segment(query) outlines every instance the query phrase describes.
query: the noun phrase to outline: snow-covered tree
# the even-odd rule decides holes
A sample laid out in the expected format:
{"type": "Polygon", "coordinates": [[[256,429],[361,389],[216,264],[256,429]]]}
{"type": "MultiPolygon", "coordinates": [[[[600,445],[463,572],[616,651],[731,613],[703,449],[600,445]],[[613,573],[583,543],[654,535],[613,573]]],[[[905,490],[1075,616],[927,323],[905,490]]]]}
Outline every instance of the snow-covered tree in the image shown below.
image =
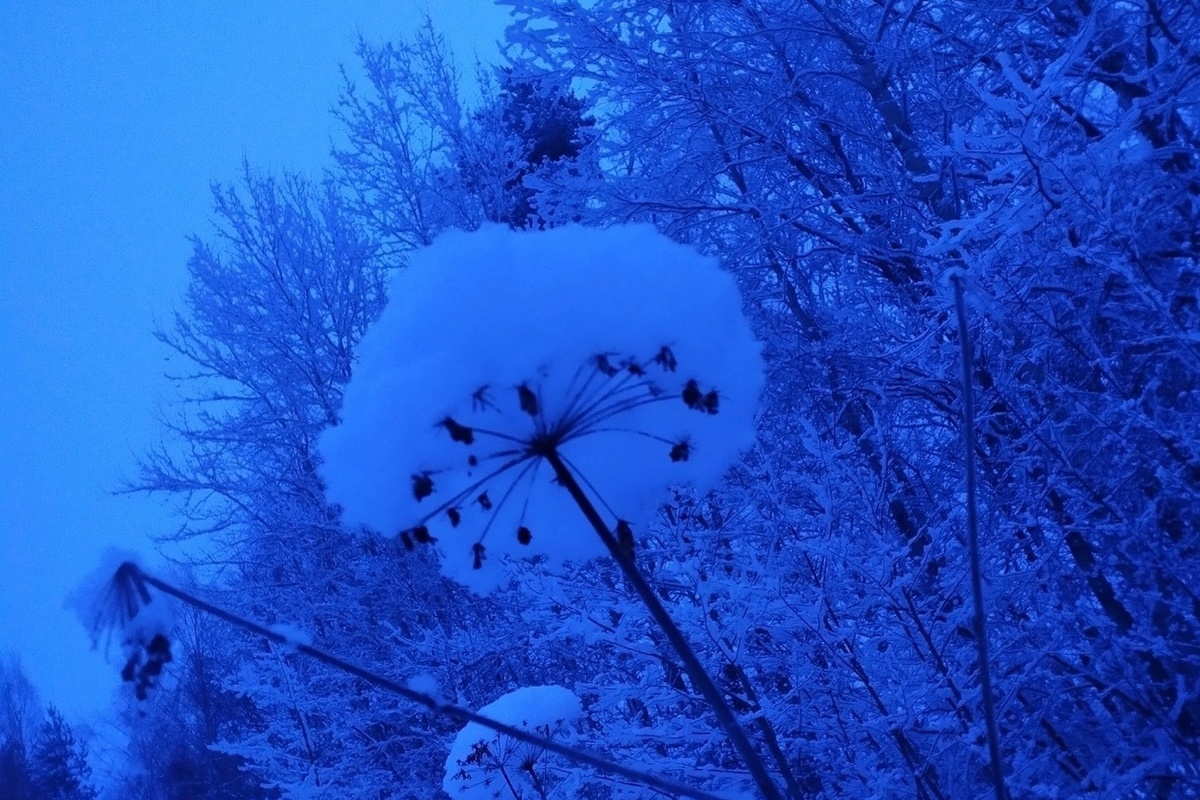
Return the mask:
{"type": "Polygon", "coordinates": [[[25,800],[31,793],[29,753],[36,735],[41,716],[41,709],[37,691],[26,674],[19,658],[14,654],[9,653],[0,658],[0,786],[4,786],[11,793],[13,800],[25,800]]]}
{"type": "MultiPolygon", "coordinates": [[[[342,386],[350,376],[352,348],[382,305],[384,271],[398,259],[386,256],[332,187],[315,187],[298,177],[272,178],[247,170],[242,190],[217,189],[217,235],[196,241],[186,306],[159,336],[172,350],[185,403],[171,427],[177,439],[145,459],[138,489],[170,493],[180,500],[184,524],[179,536],[210,579],[209,594],[258,619],[301,626],[322,643],[371,665],[436,676],[449,693],[480,706],[528,675],[549,677],[550,659],[519,625],[514,604],[474,599],[416,558],[397,559],[394,543],[343,529],[336,508],[325,503],[314,437],[338,420],[342,386]]],[[[190,678],[180,686],[222,699],[218,705],[181,703],[197,720],[170,765],[156,764],[150,774],[184,768],[202,785],[213,771],[243,762],[269,786],[282,790],[315,785],[344,792],[371,782],[398,797],[437,783],[442,762],[434,743],[452,731],[443,720],[416,721],[396,710],[396,701],[350,680],[296,665],[285,655],[246,640],[205,636],[182,642],[176,667],[190,678]],[[205,708],[237,717],[224,726],[206,714],[205,708]],[[200,662],[222,665],[219,670],[194,675],[200,662]],[[353,698],[345,708],[331,709],[331,698],[353,698]],[[204,752],[212,746],[231,757],[223,761],[204,752]]]]}
{"type": "MultiPolygon", "coordinates": [[[[712,492],[675,487],[635,530],[636,562],[789,797],[1109,796],[1171,798],[1193,792],[1200,760],[1200,673],[1196,668],[1200,454],[1195,337],[1200,317],[1198,14],[1193,4],[1152,0],[855,2],[736,0],[514,0],[508,70],[480,81],[480,101],[464,102],[448,51],[430,27],[410,42],[360,47],[367,87],[347,86],[338,111],[349,143],[335,155],[334,190],[250,175],[244,192],[218,195],[223,228],[214,243],[198,243],[189,306],[168,338],[197,372],[198,403],[176,426],[188,444],[187,458],[151,457],[146,486],[180,492],[196,529],[215,534],[211,560],[227,567],[216,593],[271,623],[292,623],[363,661],[400,675],[429,674],[442,691],[477,709],[520,685],[570,685],[583,701],[582,729],[616,758],[719,785],[743,768],[711,726],[687,671],[605,562],[554,568],[517,558],[517,584],[483,600],[438,578],[430,550],[405,551],[343,524],[324,498],[316,440],[337,419],[357,344],[383,306],[384,272],[452,227],[474,230],[489,220],[532,228],[641,222],[720,260],[737,281],[767,365],[755,446],[712,492]],[[974,390],[986,629],[974,622],[969,587],[960,359],[969,342],[974,390]],[[991,642],[1000,759],[988,754],[978,637],[991,642]],[[955,286],[963,288],[970,322],[962,338],[955,315],[955,286]]],[[[263,705],[264,726],[222,744],[268,769],[279,786],[344,792],[356,781],[395,796],[427,796],[439,782],[450,727],[409,717],[362,686],[309,667],[290,653],[241,642],[233,688],[263,705]]],[[[454,397],[422,433],[454,437],[454,397]]],[[[641,789],[587,779],[596,796],[643,797],[641,789]]],[[[519,380],[508,378],[508,421],[523,420],[519,380]]]]}
{"type": "Polygon", "coordinates": [[[765,514],[772,574],[789,577],[774,593],[781,624],[760,626],[761,653],[739,648],[760,697],[777,684],[792,710],[774,717],[791,752],[817,757],[829,792],[856,794],[889,780],[933,797],[977,793],[976,775],[960,768],[978,742],[979,708],[972,626],[965,606],[956,342],[943,275],[963,270],[972,286],[985,524],[1006,772],[1022,792],[1163,791],[1188,780],[1195,753],[1196,676],[1186,654],[1194,623],[1188,567],[1197,529],[1180,510],[1195,507],[1194,360],[1189,353],[1196,217],[1194,10],[1177,3],[927,3],[599,2],[585,6],[533,0],[511,3],[521,15],[511,56],[537,74],[587,87],[600,135],[594,156],[607,167],[603,183],[562,181],[550,190],[594,224],[644,218],[727,259],[760,309],[756,319],[772,364],[758,456],[747,462],[747,483],[723,501],[755,512],[737,527],[744,534],[765,514]]]}
{"type": "Polygon", "coordinates": [[[49,706],[32,744],[30,755],[30,797],[36,800],[93,800],[98,794],[90,783],[91,768],[87,760],[87,747],[77,737],[55,706],[49,706]]]}

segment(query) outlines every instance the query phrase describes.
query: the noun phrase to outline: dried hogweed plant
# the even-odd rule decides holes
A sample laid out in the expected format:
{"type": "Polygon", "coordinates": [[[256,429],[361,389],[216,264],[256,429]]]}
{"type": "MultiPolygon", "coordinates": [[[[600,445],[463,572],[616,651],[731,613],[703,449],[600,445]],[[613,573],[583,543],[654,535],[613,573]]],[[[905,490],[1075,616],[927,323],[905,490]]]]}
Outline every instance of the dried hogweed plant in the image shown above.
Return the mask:
{"type": "MultiPolygon", "coordinates": [[[[358,363],[344,398],[342,423],[322,436],[323,475],[348,524],[395,534],[404,547],[436,546],[445,572],[480,593],[504,581],[504,559],[536,552],[550,569],[560,562],[611,555],[681,660],[767,800],[780,798],[775,781],[720,691],[636,565],[635,525],[655,512],[667,487],[688,483],[700,491],[712,487],[754,438],[754,412],[762,381],[760,350],[742,314],[736,285],[715,263],[643,226],[603,230],[572,228],[533,233],[496,228],[448,235],[418,255],[393,283],[390,305],[360,345],[358,363]]],[[[124,611],[115,624],[126,627],[154,603],[149,588],[433,710],[673,795],[715,800],[715,794],[631,769],[437,699],[207,602],[127,560],[108,573],[124,611]]],[[[124,670],[139,687],[149,688],[171,656],[164,630],[162,642],[139,634],[139,652],[124,670]]]]}
{"type": "Polygon", "coordinates": [[[74,593],[70,601],[96,642],[117,635],[129,658],[121,672],[124,681],[134,683],[137,700],[144,701],[163,673],[163,667],[170,662],[171,605],[177,601],[314,660],[416,704],[465,726],[463,732],[484,729],[537,753],[549,752],[668,794],[698,800],[724,800],[713,793],[619,764],[550,738],[549,731],[532,731],[444,701],[428,692],[398,682],[329,653],[296,636],[294,631],[269,627],[211,603],[171,582],[147,572],[131,554],[109,551],[102,564],[74,593]]]}
{"type": "Polygon", "coordinates": [[[736,285],[713,261],[666,239],[646,226],[600,230],[568,228],[533,234],[494,229],[447,236],[422,253],[393,281],[391,305],[361,345],[359,363],[346,395],[342,423],[321,441],[331,498],[343,505],[347,519],[396,536],[406,549],[432,545],[441,552],[444,572],[480,592],[504,582],[504,559],[537,554],[552,570],[558,562],[610,555],[682,661],[766,799],[780,796],[773,779],[724,697],[636,564],[635,525],[655,514],[668,487],[687,483],[701,490],[713,487],[754,436],[754,410],[762,383],[761,354],[744,318],[736,285]]]}
{"type": "MultiPolygon", "coordinates": [[[[668,392],[648,374],[652,368],[675,374],[678,362],[670,347],[663,345],[653,357],[643,360],[627,356],[615,365],[609,353],[595,355],[574,371],[563,396],[548,402],[537,384],[521,383],[514,387],[516,412],[526,417],[522,424],[489,427],[488,416],[509,422],[513,414],[504,414],[493,399],[477,402],[469,424],[448,416],[437,423],[449,438],[468,452],[457,474],[424,469],[411,475],[411,494],[416,503],[432,500],[434,506],[398,536],[406,549],[435,542],[430,526],[440,522],[449,529],[473,528],[472,569],[481,570],[487,553],[485,541],[508,504],[519,505],[510,533],[523,546],[531,545],[533,534],[528,524],[530,492],[519,489],[533,487],[543,465],[580,511],[683,662],[693,682],[712,707],[765,797],[780,797],[773,780],[727,702],[674,621],[636,565],[634,536],[631,523],[619,515],[568,455],[572,444],[596,436],[639,436],[661,445],[661,459],[677,463],[689,461],[694,446],[687,435],[669,438],[650,431],[622,426],[622,416],[645,406],[667,403],[681,404],[690,411],[715,416],[720,409],[720,395],[715,388],[703,389],[697,379],[688,379],[678,392],[668,392]],[[445,477],[455,486],[444,500],[436,502],[438,483],[445,477]],[[479,510],[484,516],[480,524],[469,527],[466,516],[479,510]]],[[[477,401],[488,396],[488,386],[472,394],[477,401]]]]}

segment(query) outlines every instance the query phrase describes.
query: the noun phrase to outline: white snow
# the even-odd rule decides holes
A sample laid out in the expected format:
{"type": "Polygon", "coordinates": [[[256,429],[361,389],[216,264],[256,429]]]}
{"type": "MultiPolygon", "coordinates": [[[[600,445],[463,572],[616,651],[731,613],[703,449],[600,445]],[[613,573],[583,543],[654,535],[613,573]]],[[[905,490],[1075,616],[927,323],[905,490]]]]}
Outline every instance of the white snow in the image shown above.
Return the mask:
{"type": "MultiPolygon", "coordinates": [[[[492,800],[498,787],[504,779],[494,766],[495,762],[511,764],[527,754],[528,746],[514,742],[508,737],[473,723],[468,723],[456,736],[445,763],[444,791],[457,800],[492,800]],[[487,745],[490,756],[481,763],[468,763],[468,759],[480,743],[487,745]]],[[[549,685],[518,688],[479,710],[479,714],[499,722],[541,734],[553,733],[558,726],[571,723],[581,715],[581,702],[573,692],[560,686],[549,685]]],[[[511,779],[517,777],[520,768],[507,770],[511,779]]]]}
{"type": "Polygon", "coordinates": [[[297,645],[312,646],[312,634],[297,626],[285,623],[279,623],[269,626],[270,631],[284,638],[285,642],[281,644],[282,647],[294,649],[297,645]]]}
{"type": "MultiPolygon", "coordinates": [[[[495,225],[472,233],[452,231],[412,257],[410,266],[394,275],[388,308],[360,344],[358,362],[345,396],[342,425],[328,431],[320,441],[330,500],[343,505],[346,521],[393,535],[422,523],[428,514],[508,461],[517,461],[535,427],[534,418],[520,409],[518,387],[525,384],[537,395],[541,421],[553,425],[577,397],[591,403],[616,390],[610,399],[648,399],[651,385],[663,400],[624,411],[594,426],[599,429],[564,444],[559,450],[586,480],[586,489],[610,526],[622,518],[636,524],[651,517],[670,485],[690,482],[702,490],[715,484],[753,437],[753,421],[763,379],[760,348],[744,318],[735,281],[714,261],[643,226],[592,229],[570,226],[543,232],[516,232],[495,225]],[[680,393],[693,378],[702,393],[718,392],[718,414],[686,407],[680,393]],[[455,442],[442,421],[449,418],[474,430],[474,444],[455,442]],[[430,479],[433,493],[419,501],[414,497],[414,475],[430,479]],[[666,345],[679,365],[673,373],[652,360],[666,345]],[[687,461],[669,458],[673,444],[690,442],[687,461]],[[631,358],[646,370],[644,378],[631,375],[621,364],[631,358]],[[608,377],[595,359],[602,354],[618,373],[608,377]]],[[[505,580],[501,556],[545,555],[550,565],[598,556],[603,547],[563,488],[553,483],[549,464],[527,459],[472,490],[456,504],[462,523],[454,528],[443,511],[427,521],[447,574],[482,592],[505,580]],[[475,543],[485,546],[482,569],[473,569],[475,543]],[[533,535],[528,546],[517,541],[521,525],[533,535]],[[476,499],[486,489],[491,509],[476,499]]]]}
{"type": "Polygon", "coordinates": [[[431,674],[426,673],[422,673],[411,676],[406,682],[406,687],[411,690],[425,695],[440,703],[444,701],[440,694],[437,678],[431,674]]]}

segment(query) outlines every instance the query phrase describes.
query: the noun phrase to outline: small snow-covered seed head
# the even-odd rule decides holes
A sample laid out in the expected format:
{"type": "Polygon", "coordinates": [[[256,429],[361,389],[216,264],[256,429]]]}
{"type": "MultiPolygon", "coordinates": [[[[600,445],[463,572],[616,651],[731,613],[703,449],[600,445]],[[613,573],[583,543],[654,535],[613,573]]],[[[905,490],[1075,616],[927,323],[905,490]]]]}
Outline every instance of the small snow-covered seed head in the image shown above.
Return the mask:
{"type": "Polygon", "coordinates": [[[174,600],[158,591],[152,594],[134,554],[113,549],[105,552],[100,567],[92,572],[69,596],[68,605],[74,608],[97,645],[103,641],[106,651],[114,640],[119,642],[126,660],[120,673],[123,681],[134,684],[135,696],[143,701],[158,681],[166,664],[172,661],[170,639],[174,623],[174,600]]]}

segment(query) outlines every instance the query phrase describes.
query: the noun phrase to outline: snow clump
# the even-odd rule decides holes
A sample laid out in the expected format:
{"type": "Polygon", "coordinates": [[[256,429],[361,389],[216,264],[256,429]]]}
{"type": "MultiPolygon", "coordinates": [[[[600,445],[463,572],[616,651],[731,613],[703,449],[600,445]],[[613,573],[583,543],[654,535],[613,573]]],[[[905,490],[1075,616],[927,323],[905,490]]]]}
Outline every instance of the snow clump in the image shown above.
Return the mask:
{"type": "MultiPolygon", "coordinates": [[[[445,763],[444,791],[457,800],[493,800],[498,789],[504,785],[503,769],[510,780],[523,780],[517,775],[535,774],[542,751],[531,745],[522,743],[472,722],[467,724],[456,736],[445,763]]],[[[559,685],[523,687],[506,694],[478,711],[481,716],[544,736],[551,736],[580,717],[581,702],[573,692],[559,685]]]]}
{"type": "Polygon", "coordinates": [[[360,343],[357,363],[343,401],[342,424],[325,432],[320,443],[329,498],[343,507],[345,521],[400,537],[406,547],[434,544],[441,552],[444,572],[480,592],[504,581],[503,557],[545,556],[549,566],[601,556],[605,549],[537,449],[551,447],[560,454],[609,525],[632,542],[637,524],[652,518],[668,486],[690,483],[698,490],[710,489],[754,438],[754,418],[763,380],[760,348],[743,314],[737,285],[715,260],[670,240],[646,225],[595,229],[571,226],[530,233],[492,225],[471,233],[451,231],[417,254],[391,281],[389,306],[360,343]]]}

